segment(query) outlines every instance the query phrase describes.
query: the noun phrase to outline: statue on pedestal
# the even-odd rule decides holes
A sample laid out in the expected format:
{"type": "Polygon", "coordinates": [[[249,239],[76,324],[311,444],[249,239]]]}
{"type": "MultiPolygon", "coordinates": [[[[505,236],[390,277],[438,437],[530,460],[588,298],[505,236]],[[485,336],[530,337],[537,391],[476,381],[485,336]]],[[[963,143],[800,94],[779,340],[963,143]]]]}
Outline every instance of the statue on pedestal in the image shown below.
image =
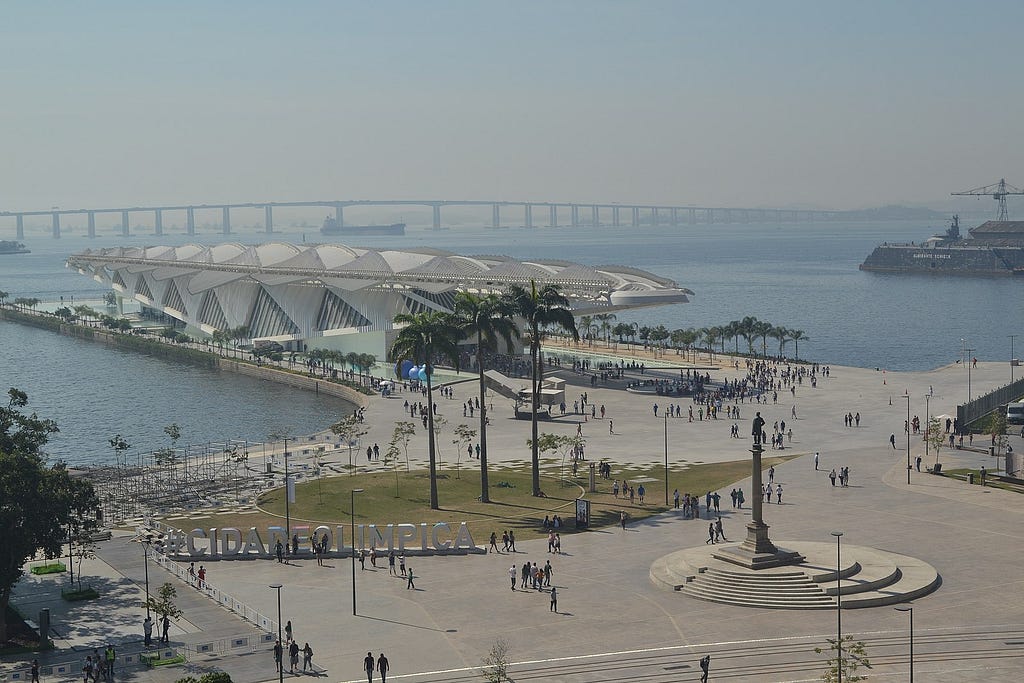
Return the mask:
{"type": "Polygon", "coordinates": [[[752,422],[752,433],[754,445],[762,445],[762,439],[763,429],[765,425],[765,421],[761,416],[760,412],[757,412],[755,417],[752,422]]]}

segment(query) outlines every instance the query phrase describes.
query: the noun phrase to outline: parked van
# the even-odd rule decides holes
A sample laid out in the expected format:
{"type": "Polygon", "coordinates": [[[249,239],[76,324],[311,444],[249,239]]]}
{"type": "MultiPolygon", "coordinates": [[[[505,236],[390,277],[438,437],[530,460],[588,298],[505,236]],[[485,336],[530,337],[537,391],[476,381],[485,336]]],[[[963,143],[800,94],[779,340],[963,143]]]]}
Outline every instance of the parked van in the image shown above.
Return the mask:
{"type": "Polygon", "coordinates": [[[1018,402],[1007,404],[1006,415],[1007,424],[1024,424],[1024,401],[1020,401],[1018,402]]]}

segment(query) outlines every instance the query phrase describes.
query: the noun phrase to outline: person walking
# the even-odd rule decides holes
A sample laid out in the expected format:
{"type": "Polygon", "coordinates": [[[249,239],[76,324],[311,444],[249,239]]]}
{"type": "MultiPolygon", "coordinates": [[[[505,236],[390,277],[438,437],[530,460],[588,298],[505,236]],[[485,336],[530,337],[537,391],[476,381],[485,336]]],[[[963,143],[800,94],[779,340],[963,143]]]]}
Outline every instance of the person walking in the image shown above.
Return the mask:
{"type": "Polygon", "coordinates": [[[492,551],[496,553],[498,552],[497,543],[497,539],[496,532],[492,531],[490,535],[488,553],[492,551]]]}
{"type": "Polygon", "coordinates": [[[275,671],[281,671],[282,663],[282,654],[283,656],[282,644],[280,640],[277,640],[273,649],[273,653],[275,664],[275,671]]]}
{"type": "Polygon", "coordinates": [[[781,504],[783,489],[780,483],[776,487],[776,492],[777,504],[781,504]]]}
{"type": "Polygon", "coordinates": [[[890,436],[889,441],[893,450],[896,450],[895,438],[895,434],[893,432],[890,436]]]}
{"type": "Polygon", "coordinates": [[[166,614],[161,618],[161,623],[162,633],[161,642],[165,643],[169,643],[169,633],[170,623],[169,618],[166,614]]]}
{"type": "Polygon", "coordinates": [[[377,664],[377,669],[380,674],[382,683],[386,683],[386,677],[389,670],[390,669],[389,662],[384,653],[381,653],[378,659],[377,664]]]}
{"type": "Polygon", "coordinates": [[[407,589],[415,589],[413,571],[410,565],[407,569],[407,589]]]}
{"type": "Polygon", "coordinates": [[[625,511],[620,511],[620,521],[621,527],[624,531],[626,528],[626,521],[627,517],[625,511]]]}
{"type": "Polygon", "coordinates": [[[31,683],[39,683],[40,679],[39,674],[40,667],[38,659],[33,659],[31,666],[31,683]]]}
{"type": "Polygon", "coordinates": [[[715,533],[717,538],[723,541],[727,541],[727,540],[724,534],[724,529],[722,520],[719,515],[715,523],[715,533]]]}
{"type": "Polygon", "coordinates": [[[312,663],[313,651],[311,647],[307,641],[302,649],[303,657],[303,662],[302,669],[304,673],[308,668],[312,669],[314,668],[312,663]]]}
{"type": "Polygon", "coordinates": [[[835,487],[835,484],[837,475],[834,467],[831,471],[828,478],[830,478],[832,487],[835,487]]]}
{"type": "Polygon", "coordinates": [[[293,640],[289,647],[289,652],[290,672],[294,674],[299,662],[299,655],[300,649],[296,641],[293,640]]]}
{"type": "Polygon", "coordinates": [[[518,570],[514,563],[508,570],[508,574],[511,581],[511,590],[514,591],[516,590],[516,583],[518,570]]]}
{"type": "Polygon", "coordinates": [[[817,471],[819,468],[819,452],[816,451],[814,456],[814,460],[815,470],[817,471]]]}
{"type": "Polygon", "coordinates": [[[516,553],[515,540],[514,530],[509,529],[509,552],[516,553]]]}
{"type": "Polygon", "coordinates": [[[700,666],[702,674],[700,679],[701,683],[707,683],[709,674],[710,659],[710,655],[705,655],[700,661],[700,666]]]}
{"type": "Polygon", "coordinates": [[[406,567],[406,563],[404,553],[402,553],[398,556],[400,576],[405,577],[407,573],[406,567]]]}
{"type": "Polygon", "coordinates": [[[611,419],[609,419],[609,434],[614,434],[613,427],[613,420],[611,419]]]}
{"type": "Polygon", "coordinates": [[[388,556],[389,575],[393,575],[397,576],[396,563],[396,559],[395,555],[393,551],[389,551],[388,556]]]}
{"type": "Polygon", "coordinates": [[[557,607],[557,591],[555,587],[552,587],[550,594],[550,611],[556,613],[558,612],[557,607]]]}
{"type": "Polygon", "coordinates": [[[707,541],[706,539],[706,544],[715,544],[715,526],[713,522],[709,524],[709,537],[707,541]]]}
{"type": "Polygon", "coordinates": [[[549,559],[545,564],[544,571],[544,586],[547,587],[551,586],[552,567],[549,559]]]}
{"type": "Polygon", "coordinates": [[[373,674],[375,670],[375,660],[371,652],[368,652],[363,661],[363,668],[367,675],[367,679],[368,683],[372,683],[373,674]]]}

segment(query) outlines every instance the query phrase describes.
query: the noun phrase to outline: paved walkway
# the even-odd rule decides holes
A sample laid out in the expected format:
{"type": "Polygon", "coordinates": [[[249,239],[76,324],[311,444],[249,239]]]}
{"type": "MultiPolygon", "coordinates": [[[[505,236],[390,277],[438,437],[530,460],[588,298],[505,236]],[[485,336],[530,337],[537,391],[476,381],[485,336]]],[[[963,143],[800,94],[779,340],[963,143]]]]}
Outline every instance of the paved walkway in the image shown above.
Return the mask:
{"type": "MultiPolygon", "coordinates": [[[[365,680],[359,669],[367,650],[388,653],[394,681],[480,681],[479,664],[498,638],[507,641],[514,680],[598,681],[611,680],[679,681],[699,679],[698,658],[712,654],[712,680],[765,681],[816,681],[825,663],[812,649],[836,632],[835,614],[748,609],[698,601],[656,588],[648,578],[649,564],[669,551],[703,543],[708,525],[670,512],[637,525],[563,536],[563,555],[549,555],[544,541],[520,542],[518,554],[412,558],[416,590],[382,570],[357,571],[358,615],[353,617],[349,560],[332,560],[322,569],[311,560],[282,565],[272,561],[222,562],[209,566],[209,578],[263,613],[276,614],[276,594],[267,584],[281,582],[285,620],[292,620],[299,643],[309,642],[331,682],[365,680]],[[550,558],[559,595],[558,614],[550,612],[547,592],[510,590],[507,569],[527,561],[542,565],[550,558]]],[[[1024,582],[1017,571],[1024,532],[1024,499],[1012,494],[917,472],[906,485],[905,390],[911,395],[911,413],[924,418],[924,395],[932,385],[931,413],[952,413],[957,397],[966,397],[966,369],[954,366],[924,373],[888,373],[837,367],[813,389],[806,383],[777,405],[759,407],[768,423],[784,418],[795,430],[791,454],[822,453],[819,472],[810,457],[801,457],[776,468],[775,479],[783,484],[785,504],[764,506],[773,540],[831,541],[830,530],[844,530],[843,541],[914,556],[934,565],[944,585],[914,606],[916,671],[925,681],[1009,681],[1024,674],[1024,582]],[[835,465],[851,466],[851,487],[832,488],[826,474],[835,465]],[[841,417],[847,412],[861,413],[861,427],[846,428],[841,417]],[[887,441],[896,432],[897,451],[887,441]],[[794,404],[800,419],[790,421],[794,404]]],[[[611,389],[580,387],[616,421],[613,435],[602,421],[584,423],[589,458],[638,463],[662,460],[664,420],[653,416],[651,399],[611,389]]],[[[867,642],[877,679],[907,676],[907,616],[888,607],[843,612],[843,631],[867,642]]],[[[669,420],[672,464],[734,460],[747,456],[747,441],[728,438],[730,420],[689,423],[685,417],[669,420]]],[[[254,629],[180,583],[188,624],[174,640],[193,643],[254,629]]],[[[510,419],[510,407],[496,398],[490,437],[492,462],[513,464],[529,460],[525,444],[529,423],[510,419]]],[[[193,664],[224,668],[239,683],[276,679],[269,649],[250,654],[224,654],[193,664]]],[[[83,625],[83,643],[115,631],[130,639],[131,622],[141,623],[141,612],[126,598],[105,607],[111,616],[83,625]]],[[[142,582],[142,553],[123,539],[113,539],[100,552],[113,579],[142,582]]],[[[368,442],[386,443],[394,420],[403,419],[403,396],[370,402],[368,442]]],[[[1006,366],[992,363],[972,371],[972,387],[979,393],[1009,380],[1006,366]]],[[[977,453],[942,450],[944,468],[985,465],[994,471],[997,459],[977,453]]],[[[455,401],[437,400],[451,427],[462,421],[460,403],[472,392],[469,385],[458,386],[455,401]]],[[[722,510],[727,535],[741,536],[750,511],[722,510]]],[[[131,678],[170,682],[183,671],[131,672],[131,678]]],[[[558,419],[544,428],[575,432],[576,421],[558,419]]],[[[741,432],[752,416],[750,404],[742,406],[741,432]]],[[[60,631],[63,619],[85,621],[71,611],[54,625],[60,631]]],[[[915,458],[924,445],[915,439],[910,445],[915,458]]],[[[27,586],[18,600],[34,600],[27,586]]],[[[62,649],[55,657],[85,654],[62,649]]],[[[164,580],[152,571],[151,586],[164,580]]]]}

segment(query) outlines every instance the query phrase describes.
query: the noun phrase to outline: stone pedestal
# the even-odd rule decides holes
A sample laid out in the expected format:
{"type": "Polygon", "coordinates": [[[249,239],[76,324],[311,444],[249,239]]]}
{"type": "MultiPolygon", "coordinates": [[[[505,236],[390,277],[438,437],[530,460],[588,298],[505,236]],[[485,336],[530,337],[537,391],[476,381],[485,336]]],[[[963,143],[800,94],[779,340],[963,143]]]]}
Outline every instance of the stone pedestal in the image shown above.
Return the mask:
{"type": "Polygon", "coordinates": [[[769,540],[768,527],[762,520],[763,498],[761,459],[763,448],[758,438],[751,449],[752,459],[751,488],[752,520],[747,526],[747,536],[742,544],[723,549],[712,554],[715,558],[752,569],[757,569],[797,564],[803,562],[805,558],[796,552],[778,548],[769,540]]]}

